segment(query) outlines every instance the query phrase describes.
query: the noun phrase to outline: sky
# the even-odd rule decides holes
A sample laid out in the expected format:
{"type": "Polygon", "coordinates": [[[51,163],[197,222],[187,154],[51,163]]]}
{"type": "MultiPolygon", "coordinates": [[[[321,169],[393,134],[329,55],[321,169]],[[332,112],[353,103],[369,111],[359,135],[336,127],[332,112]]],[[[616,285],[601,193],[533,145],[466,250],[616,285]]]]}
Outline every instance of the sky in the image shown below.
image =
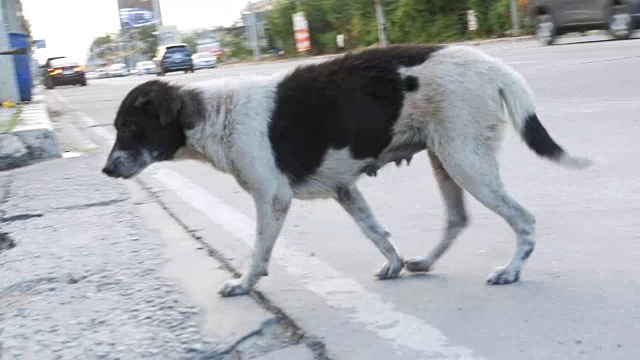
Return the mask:
{"type": "MultiPolygon", "coordinates": [[[[81,63],[85,62],[87,52],[91,43],[94,38],[109,32],[116,32],[120,29],[117,0],[22,0],[24,13],[31,24],[34,39],[46,39],[47,49],[38,53],[38,59],[50,56],[66,56],[81,63]]],[[[247,4],[248,0],[160,0],[160,4],[163,21],[163,25],[176,25],[181,30],[208,28],[215,26],[229,26],[240,17],[240,11],[247,4]]]]}

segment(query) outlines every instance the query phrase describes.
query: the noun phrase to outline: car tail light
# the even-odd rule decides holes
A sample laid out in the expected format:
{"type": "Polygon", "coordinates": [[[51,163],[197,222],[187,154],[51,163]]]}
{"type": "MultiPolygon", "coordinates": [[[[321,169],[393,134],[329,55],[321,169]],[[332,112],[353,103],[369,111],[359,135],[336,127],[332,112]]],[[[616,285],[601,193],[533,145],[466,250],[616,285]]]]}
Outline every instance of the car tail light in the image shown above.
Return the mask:
{"type": "Polygon", "coordinates": [[[84,70],[84,67],[82,66],[76,66],[78,67],[74,67],[74,71],[79,72],[84,70]]]}
{"type": "Polygon", "coordinates": [[[54,75],[61,74],[62,73],[62,69],[48,69],[48,70],[50,74],[50,75],[54,75]]]}

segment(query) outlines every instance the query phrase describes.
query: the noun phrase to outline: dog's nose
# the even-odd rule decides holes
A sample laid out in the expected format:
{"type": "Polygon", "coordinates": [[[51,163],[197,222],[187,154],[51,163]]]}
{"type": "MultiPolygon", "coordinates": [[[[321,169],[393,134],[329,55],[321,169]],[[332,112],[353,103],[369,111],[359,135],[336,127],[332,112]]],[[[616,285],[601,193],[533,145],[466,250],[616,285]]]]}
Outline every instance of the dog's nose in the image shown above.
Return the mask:
{"type": "Polygon", "coordinates": [[[103,173],[109,176],[113,176],[115,172],[115,166],[112,164],[114,163],[110,163],[106,165],[102,170],[103,173]]]}

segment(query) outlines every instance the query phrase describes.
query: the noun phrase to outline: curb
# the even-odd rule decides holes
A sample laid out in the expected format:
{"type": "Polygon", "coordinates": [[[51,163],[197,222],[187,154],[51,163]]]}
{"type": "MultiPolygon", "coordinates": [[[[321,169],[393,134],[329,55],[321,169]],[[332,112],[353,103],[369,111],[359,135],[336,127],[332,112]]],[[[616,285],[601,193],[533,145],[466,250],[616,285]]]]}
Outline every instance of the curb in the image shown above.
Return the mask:
{"type": "Polygon", "coordinates": [[[13,169],[30,165],[43,161],[62,157],[58,142],[47,110],[47,106],[44,101],[44,96],[40,87],[34,88],[34,95],[31,102],[18,105],[20,108],[20,123],[12,130],[8,133],[4,133],[0,134],[0,171],[13,169]]]}

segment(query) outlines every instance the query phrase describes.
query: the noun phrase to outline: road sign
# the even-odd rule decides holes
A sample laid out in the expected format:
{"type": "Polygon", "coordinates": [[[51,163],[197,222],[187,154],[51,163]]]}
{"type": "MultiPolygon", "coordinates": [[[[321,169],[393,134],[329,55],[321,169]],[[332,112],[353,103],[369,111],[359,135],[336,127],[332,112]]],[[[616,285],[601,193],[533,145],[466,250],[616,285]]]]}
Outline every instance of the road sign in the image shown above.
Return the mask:
{"type": "Polygon", "coordinates": [[[299,52],[307,51],[311,49],[310,34],[309,35],[308,24],[304,12],[299,12],[292,15],[293,21],[294,32],[296,47],[299,52]]]}

